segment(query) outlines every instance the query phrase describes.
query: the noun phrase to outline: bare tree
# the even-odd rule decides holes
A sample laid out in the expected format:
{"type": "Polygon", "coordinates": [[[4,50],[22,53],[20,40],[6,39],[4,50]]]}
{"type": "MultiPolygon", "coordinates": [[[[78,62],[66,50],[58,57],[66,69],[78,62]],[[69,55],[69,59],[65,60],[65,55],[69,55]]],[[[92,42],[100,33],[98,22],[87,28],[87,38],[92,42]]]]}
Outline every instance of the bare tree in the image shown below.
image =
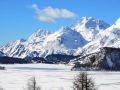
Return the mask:
{"type": "Polygon", "coordinates": [[[0,70],[5,70],[7,68],[0,66],[0,70]]]}
{"type": "Polygon", "coordinates": [[[4,90],[6,89],[2,89],[4,88],[0,86],[0,90],[4,90]]]}
{"type": "Polygon", "coordinates": [[[87,72],[81,72],[74,78],[73,85],[73,90],[97,90],[96,86],[95,85],[94,80],[90,77],[88,76],[87,72]]]}
{"type": "Polygon", "coordinates": [[[33,77],[29,79],[27,85],[27,89],[25,90],[41,90],[41,87],[36,85],[38,84],[37,83],[35,77],[33,77]]]}

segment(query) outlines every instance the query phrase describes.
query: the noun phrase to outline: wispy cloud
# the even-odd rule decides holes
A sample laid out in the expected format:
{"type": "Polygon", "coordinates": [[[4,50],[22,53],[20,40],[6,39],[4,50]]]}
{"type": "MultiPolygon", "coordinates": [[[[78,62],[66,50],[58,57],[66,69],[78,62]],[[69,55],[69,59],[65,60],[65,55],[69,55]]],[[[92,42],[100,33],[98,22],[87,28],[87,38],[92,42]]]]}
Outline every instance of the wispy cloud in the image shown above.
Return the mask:
{"type": "Polygon", "coordinates": [[[43,9],[42,10],[38,8],[36,4],[34,4],[33,3],[32,8],[34,8],[37,14],[38,15],[34,17],[40,21],[47,22],[56,23],[55,17],[56,18],[72,18],[77,17],[75,16],[77,15],[72,12],[66,9],[63,9],[53,8],[50,6],[47,7],[43,9]]]}

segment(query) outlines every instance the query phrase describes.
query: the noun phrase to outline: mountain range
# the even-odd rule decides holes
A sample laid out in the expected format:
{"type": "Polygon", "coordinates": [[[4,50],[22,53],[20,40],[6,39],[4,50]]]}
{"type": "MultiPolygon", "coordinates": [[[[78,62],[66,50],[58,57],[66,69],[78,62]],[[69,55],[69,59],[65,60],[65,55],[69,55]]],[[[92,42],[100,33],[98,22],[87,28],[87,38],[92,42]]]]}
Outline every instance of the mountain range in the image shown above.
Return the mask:
{"type": "Polygon", "coordinates": [[[95,39],[90,42],[83,47],[82,48],[78,48],[78,50],[76,50],[75,55],[82,54],[84,53],[85,54],[93,53],[97,51],[100,51],[98,50],[102,47],[112,47],[119,48],[120,47],[119,43],[120,45],[120,17],[115,23],[106,29],[98,33],[95,37],[95,39]]]}
{"type": "Polygon", "coordinates": [[[99,48],[104,47],[119,47],[120,39],[119,41],[120,35],[120,18],[112,25],[111,26],[102,20],[94,19],[93,17],[85,18],[87,17],[82,17],[82,18],[72,25],[67,27],[63,27],[60,29],[54,32],[51,32],[47,30],[40,29],[36,31],[27,39],[20,39],[16,41],[9,42],[9,43],[5,45],[0,48],[0,55],[3,56],[3,54],[10,57],[25,58],[43,57],[44,58],[49,55],[53,54],[70,55],[82,55],[92,53],[100,50],[99,49],[99,48]]]}

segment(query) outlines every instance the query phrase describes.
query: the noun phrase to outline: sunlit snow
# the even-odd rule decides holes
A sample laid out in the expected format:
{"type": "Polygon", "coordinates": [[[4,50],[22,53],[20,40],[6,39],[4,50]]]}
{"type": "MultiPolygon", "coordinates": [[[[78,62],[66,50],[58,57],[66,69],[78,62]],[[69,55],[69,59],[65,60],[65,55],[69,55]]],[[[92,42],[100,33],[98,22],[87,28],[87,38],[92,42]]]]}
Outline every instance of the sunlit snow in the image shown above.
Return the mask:
{"type": "MultiPolygon", "coordinates": [[[[27,81],[30,78],[34,76],[34,78],[35,76],[38,83],[42,88],[42,90],[72,90],[72,83],[73,79],[75,76],[79,71],[70,71],[71,66],[60,65],[46,64],[12,64],[14,65],[10,64],[12,65],[0,65],[0,66],[4,66],[8,69],[4,70],[0,70],[0,86],[4,87],[7,90],[23,90],[23,87],[26,87],[27,81]]],[[[99,90],[120,90],[120,72],[114,72],[96,71],[88,71],[88,74],[90,74],[90,77],[93,77],[96,83],[99,88],[99,90]]]]}

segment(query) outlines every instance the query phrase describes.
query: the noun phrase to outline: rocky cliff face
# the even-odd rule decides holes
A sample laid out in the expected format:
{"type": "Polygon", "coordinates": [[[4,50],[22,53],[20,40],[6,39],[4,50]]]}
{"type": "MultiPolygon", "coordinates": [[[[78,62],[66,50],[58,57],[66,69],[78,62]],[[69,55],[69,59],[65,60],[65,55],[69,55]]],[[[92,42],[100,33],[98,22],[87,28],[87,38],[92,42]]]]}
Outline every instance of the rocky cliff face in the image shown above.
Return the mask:
{"type": "Polygon", "coordinates": [[[70,61],[69,64],[72,63],[74,63],[75,64],[72,69],[73,71],[73,69],[77,69],[92,70],[116,70],[114,71],[120,70],[120,49],[118,48],[102,47],[104,48],[100,48],[100,51],[95,53],[83,56],[70,61]]]}

